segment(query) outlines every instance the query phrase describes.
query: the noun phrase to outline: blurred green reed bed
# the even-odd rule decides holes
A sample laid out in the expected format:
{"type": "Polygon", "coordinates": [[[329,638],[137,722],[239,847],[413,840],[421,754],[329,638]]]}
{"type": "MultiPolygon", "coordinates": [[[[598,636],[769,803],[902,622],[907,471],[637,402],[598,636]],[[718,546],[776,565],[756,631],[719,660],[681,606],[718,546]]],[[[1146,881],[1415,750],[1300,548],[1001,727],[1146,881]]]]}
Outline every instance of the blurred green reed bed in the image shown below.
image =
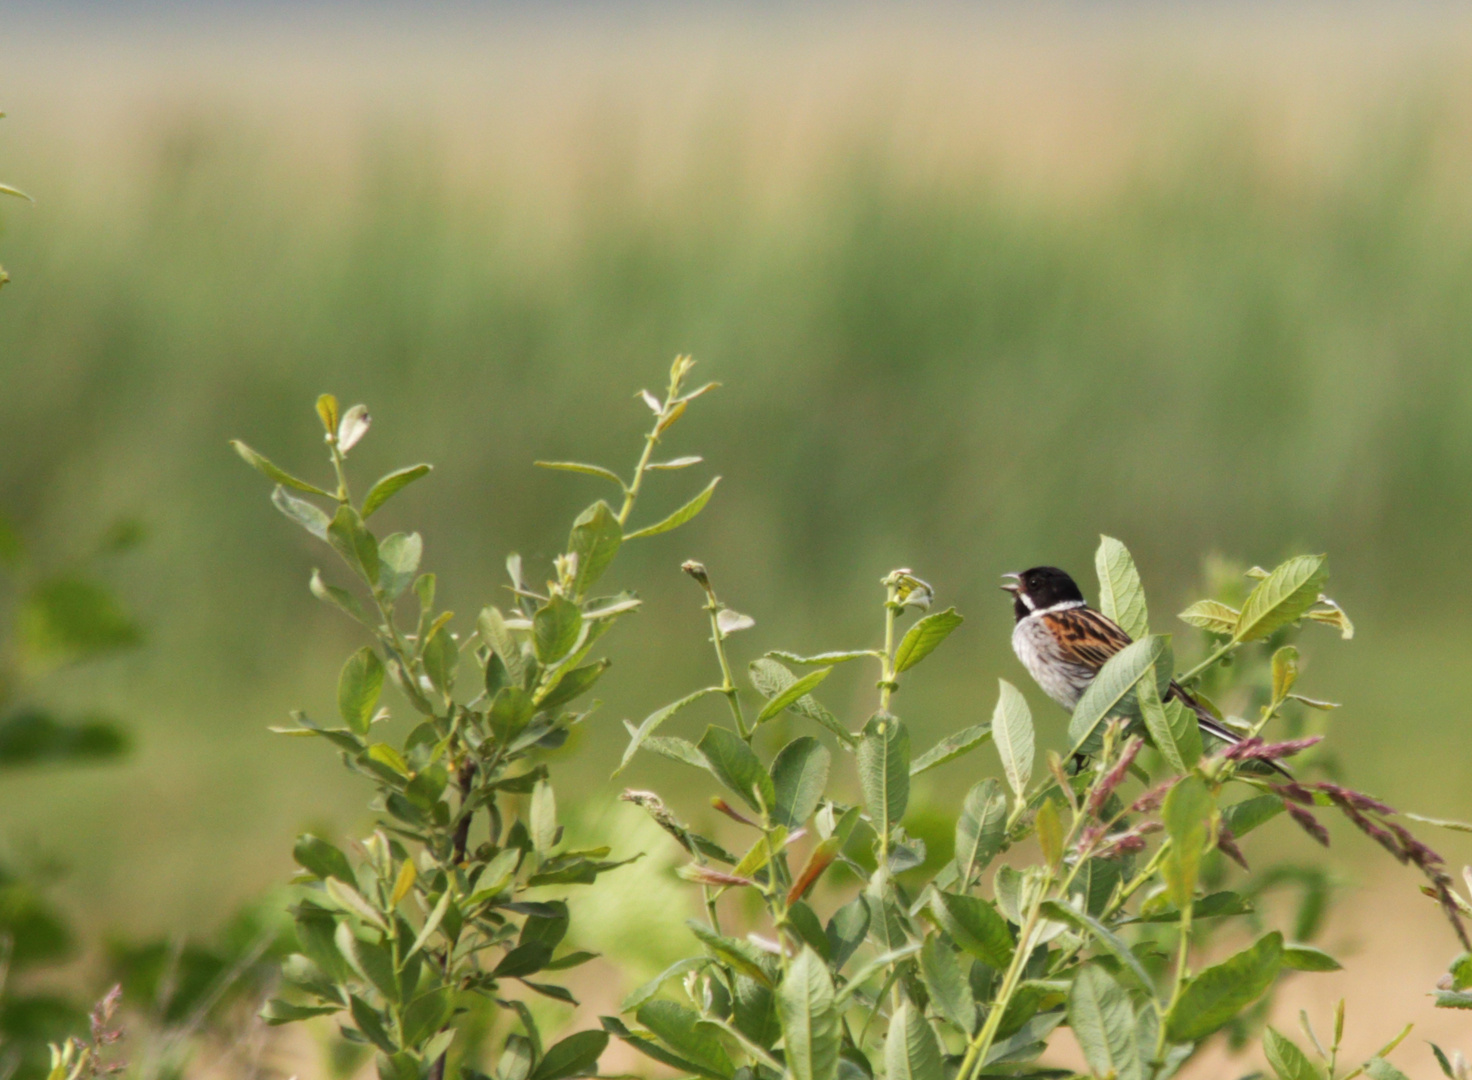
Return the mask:
{"type": "MultiPolygon", "coordinates": [[[[1465,694],[1472,646],[1472,223],[1465,185],[1468,97],[1456,63],[1407,57],[1323,109],[1324,145],[1282,134],[1316,130],[1314,94],[1263,89],[1253,72],[1192,76],[1189,64],[1087,55],[1091,79],[1063,79],[1069,44],[1037,74],[978,63],[972,94],[956,43],[941,79],[909,40],[855,49],[849,104],[823,98],[821,138],[799,125],[807,83],[727,59],[690,93],[677,66],[668,92],[634,60],[569,77],[570,62],[478,112],[450,94],[390,103],[338,87],[337,112],[253,75],[194,95],[183,76],[88,124],[50,101],[37,67],[0,133],[4,175],[41,201],[6,209],[0,259],[14,278],[0,296],[0,508],[57,561],[75,553],[109,514],[142,517],[151,539],[118,570],[150,633],[145,649],[55,691],[137,719],[139,750],[123,767],[7,778],[5,835],[69,858],[68,895],[119,926],[210,925],[224,908],[285,875],[290,836],[309,823],[342,832],[363,820],[359,793],[329,756],[290,752],[264,731],[293,707],[327,713],[348,631],[304,589],[315,556],[225,444],[237,435],[292,469],[318,460],[308,402],[322,389],[373,408],[363,471],[423,455],[437,470],[384,514],[418,522],[464,613],[491,597],[506,550],[543,557],[597,482],[570,476],[548,489],[533,458],[618,458],[643,421],[633,390],[656,383],[677,351],[725,386],[669,451],[701,450],[724,479],[710,509],[686,531],[631,553],[618,581],[689,624],[659,648],[705,671],[699,597],[677,571],[681,559],[701,557],[729,602],[799,651],[835,620],[863,645],[880,575],[910,565],[969,618],[923,688],[895,703],[922,743],[985,717],[998,674],[1018,678],[997,574],[1047,560],[1087,573],[1100,531],[1126,539],[1144,570],[1156,621],[1186,650],[1191,630],[1171,620],[1210,552],[1265,565],[1293,549],[1325,550],[1360,635],[1344,647],[1308,633],[1306,693],[1319,677],[1352,705],[1339,713],[1346,777],[1430,814],[1472,814],[1472,740],[1465,694]],[[1028,110],[1055,144],[1038,153],[1028,110]]],[[[636,720],[676,691],[641,679],[652,658],[611,638],[621,677],[563,768],[587,778],[585,814],[598,820],[623,783],[649,783],[649,763],[611,783],[625,716],[636,720]]],[[[868,699],[839,672],[823,689],[835,708],[868,699]]],[[[938,800],[967,780],[961,765],[936,780],[938,800]]],[[[1039,717],[1062,743],[1063,716],[1038,699],[1039,717]]]]}

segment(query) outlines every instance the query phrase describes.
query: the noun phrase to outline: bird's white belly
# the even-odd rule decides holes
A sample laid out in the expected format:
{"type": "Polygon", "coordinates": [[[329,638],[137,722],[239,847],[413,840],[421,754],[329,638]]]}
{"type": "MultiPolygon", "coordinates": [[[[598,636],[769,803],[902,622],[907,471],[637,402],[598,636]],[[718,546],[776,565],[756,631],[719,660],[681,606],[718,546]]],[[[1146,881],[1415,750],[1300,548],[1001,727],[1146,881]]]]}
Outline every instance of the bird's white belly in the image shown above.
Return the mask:
{"type": "Polygon", "coordinates": [[[1093,672],[1064,660],[1057,642],[1040,618],[1028,617],[1017,623],[1012,636],[1012,644],[1017,657],[1047,695],[1065,708],[1072,711],[1091,679],[1093,672]]]}

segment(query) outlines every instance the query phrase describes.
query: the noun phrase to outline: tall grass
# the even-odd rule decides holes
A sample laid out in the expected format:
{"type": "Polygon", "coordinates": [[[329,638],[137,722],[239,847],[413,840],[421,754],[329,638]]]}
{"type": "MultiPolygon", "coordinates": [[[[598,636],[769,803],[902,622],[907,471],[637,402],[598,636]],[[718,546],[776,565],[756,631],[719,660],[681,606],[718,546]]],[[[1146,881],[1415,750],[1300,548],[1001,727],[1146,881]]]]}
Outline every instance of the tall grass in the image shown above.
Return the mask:
{"type": "MultiPolygon", "coordinates": [[[[78,856],[77,883],[106,889],[113,918],[146,922],[163,909],[196,921],[275,876],[282,838],[337,789],[329,763],[288,789],[263,790],[260,777],[296,766],[262,732],[291,702],[331,700],[319,659],[343,651],[336,621],[280,582],[283,563],[305,580],[313,556],[288,524],[269,517],[224,440],[239,431],[284,465],[315,460],[304,423],[282,423],[280,405],[326,390],[373,405],[379,423],[364,456],[386,465],[427,447],[438,472],[403,499],[469,603],[497,579],[488,551],[553,551],[556,526],[590,494],[570,478],[564,507],[530,516],[524,503],[534,457],[601,458],[614,425],[588,423],[610,397],[687,350],[726,386],[707,413],[702,446],[725,478],[713,507],[680,539],[633,556],[621,573],[655,605],[685,605],[677,564],[696,554],[719,572],[731,602],[805,647],[818,600],[911,564],[972,617],[922,697],[896,703],[922,739],[978,719],[993,676],[1011,663],[995,574],[1044,561],[1083,568],[1101,530],[1128,540],[1156,597],[1183,597],[1210,549],[1264,564],[1295,547],[1335,551],[1335,592],[1366,628],[1336,678],[1362,707],[1344,726],[1363,753],[1345,771],[1392,798],[1412,783],[1412,761],[1439,739],[1448,802],[1472,780],[1456,671],[1472,638],[1465,612],[1472,502],[1472,236],[1459,149],[1468,114],[1456,74],[1411,55],[1315,118],[1296,88],[1139,63],[1142,47],[1017,46],[1045,63],[1031,75],[993,41],[972,74],[964,46],[934,44],[945,64],[928,68],[924,34],[825,52],[797,75],[766,67],[801,50],[746,38],[696,53],[714,75],[675,62],[691,38],[620,36],[627,57],[576,67],[577,50],[528,31],[542,50],[515,62],[504,42],[478,63],[451,48],[462,82],[416,60],[435,92],[384,104],[384,93],[271,87],[269,50],[238,81],[195,56],[171,89],[149,89],[113,113],[61,108],[36,81],[25,92],[49,130],[7,122],[7,176],[41,196],[39,207],[8,212],[3,261],[15,280],[0,298],[0,507],[61,558],[97,508],[138,513],[154,531],[126,586],[156,630],[146,654],[89,686],[145,720],[138,761],[110,775],[25,780],[21,796],[67,799],[74,826],[53,841],[78,856]],[[1408,684],[1425,695],[1423,715],[1377,715],[1408,684]],[[260,681],[283,658],[300,658],[300,686],[260,681]],[[160,849],[161,819],[192,822],[187,842],[160,849]],[[499,407],[511,391],[545,405],[535,418],[499,407]]],[[[615,752],[617,722],[670,696],[653,686],[609,701],[589,738],[615,752]]],[[[41,817],[17,808],[10,824],[23,832],[41,817]]],[[[339,826],[360,812],[342,791],[339,826]]]]}

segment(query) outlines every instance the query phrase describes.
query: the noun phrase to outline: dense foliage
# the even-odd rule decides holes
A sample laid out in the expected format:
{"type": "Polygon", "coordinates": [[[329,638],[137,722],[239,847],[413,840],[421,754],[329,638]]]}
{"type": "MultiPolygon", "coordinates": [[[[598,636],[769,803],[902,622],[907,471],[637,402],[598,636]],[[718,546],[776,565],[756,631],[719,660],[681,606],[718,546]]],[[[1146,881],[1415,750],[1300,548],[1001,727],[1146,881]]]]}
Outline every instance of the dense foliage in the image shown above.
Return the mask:
{"type": "MultiPolygon", "coordinates": [[[[620,771],[640,752],[674,759],[718,786],[711,804],[747,835],[742,844],[692,830],[653,791],[626,791],[690,857],[680,873],[699,892],[691,955],[633,993],[598,1029],[547,1040],[524,999],[527,992],[571,1002],[571,991],[546,976],[587,962],[561,896],[619,866],[606,847],[568,849],[544,756],[591,712],[576,705],[608,667],[588,658],[601,635],[640,604],[632,594],[598,596],[594,587],[624,543],[677,528],[705,508],[715,480],[663,521],[634,529],[630,517],[649,473],[697,465],[699,457],[654,461],[655,446],[709,385],[686,391],[690,361],[677,359],[664,397],[642,394],[654,417],[630,480],[596,464],[539,462],[615,484],[620,508],[600,500],[579,515],[544,587],[530,582],[517,555],[508,558],[510,604],[484,606],[468,630],[435,606],[435,576],[422,572],[419,534],[373,535],[366,521],[394,494],[430,471],[421,464],[388,473],[355,502],[345,462],[371,425],[366,407],[317,402],[335,480],[325,487],[294,476],[240,442],[238,453],[275,482],[274,504],[337,554],[357,583],[351,591],[314,572],[310,590],[360,624],[375,642],[349,657],[338,678],[339,727],[300,716],[287,734],[327,740],[376,788],[380,828],[348,851],[319,836],[302,835],[294,849],[308,885],[294,908],[300,950],[282,970],[288,988],[263,1014],[274,1024],[333,1015],[347,1041],[375,1050],[384,1080],[439,1079],[453,1061],[471,1078],[490,1063],[497,1080],[552,1080],[594,1072],[611,1035],[659,1063],[708,1080],[974,1079],[1073,1074],[1040,1061],[1059,1026],[1070,1028],[1092,1076],[1165,1080],[1222,1030],[1238,1045],[1258,1035],[1276,982],[1287,973],[1335,971],[1340,964],[1310,942],[1322,921],[1324,882],[1310,873],[1252,872],[1243,844],[1247,835],[1284,812],[1316,843],[1329,843],[1319,812],[1336,809],[1402,861],[1416,866],[1465,946],[1465,911],[1440,858],[1385,803],[1321,777],[1329,702],[1300,693],[1296,635],[1306,622],[1354,635],[1347,614],[1324,594],[1326,558],[1308,554],[1247,575],[1180,614],[1202,636],[1205,658],[1177,675],[1171,637],[1154,632],[1141,580],[1127,548],[1106,536],[1096,556],[1101,606],[1137,639],[1107,663],[1072,713],[1072,754],[1039,756],[1026,699],[1004,680],[993,715],[916,754],[894,698],[963,619],[951,608],[929,613],[937,590],[907,568],[884,577],[878,645],[808,654],[771,650],[747,674],[762,703],[750,714],[725,644],[755,622],[723,602],[705,564],[683,564],[701,593],[719,677],[631,725],[620,771]],[[904,827],[912,779],[992,743],[1002,772],[974,784],[954,818],[954,856],[929,874],[925,841],[904,827]],[[878,674],[873,712],[859,722],[834,714],[814,694],[837,664],[872,664],[878,674]],[[1291,932],[1263,926],[1254,898],[1286,883],[1304,893],[1291,932]],[[1243,740],[1218,746],[1165,690],[1174,677],[1243,740]],[[670,733],[682,711],[705,698],[724,698],[731,718],[694,740],[670,733]],[[394,713],[380,698],[390,682],[414,716],[401,740],[376,739],[394,713]],[[812,729],[789,738],[791,719],[812,729]]],[[[1287,1037],[1267,1031],[1268,1060],[1285,1080],[1320,1075],[1287,1037]]],[[[1463,1008],[1470,961],[1458,960],[1441,1003],[1463,1008]]],[[[1385,1058],[1395,1043],[1362,1067],[1378,1080],[1399,1075],[1385,1058]]],[[[1336,1067],[1342,1016],[1324,1065],[1336,1067]]]]}

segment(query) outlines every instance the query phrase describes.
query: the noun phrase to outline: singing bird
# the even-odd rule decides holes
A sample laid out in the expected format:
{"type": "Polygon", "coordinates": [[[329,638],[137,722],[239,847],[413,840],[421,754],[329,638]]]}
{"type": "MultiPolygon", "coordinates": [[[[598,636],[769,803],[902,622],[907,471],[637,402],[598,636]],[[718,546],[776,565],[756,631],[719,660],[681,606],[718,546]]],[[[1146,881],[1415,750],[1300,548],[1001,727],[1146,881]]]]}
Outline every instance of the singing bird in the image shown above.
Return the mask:
{"type": "MultiPolygon", "coordinates": [[[[1012,642],[1015,653],[1043,691],[1071,713],[1090,683],[1110,658],[1132,642],[1132,637],[1109,617],[1088,606],[1080,589],[1068,573],[1055,567],[1043,566],[1002,576],[1013,581],[1000,587],[1014,596],[1015,621],[1012,642]]],[[[1164,697],[1179,701],[1195,713],[1201,730],[1230,745],[1240,742],[1242,737],[1227,728],[1173,679],[1164,697]]],[[[1274,763],[1274,770],[1287,773],[1274,763]]]]}

